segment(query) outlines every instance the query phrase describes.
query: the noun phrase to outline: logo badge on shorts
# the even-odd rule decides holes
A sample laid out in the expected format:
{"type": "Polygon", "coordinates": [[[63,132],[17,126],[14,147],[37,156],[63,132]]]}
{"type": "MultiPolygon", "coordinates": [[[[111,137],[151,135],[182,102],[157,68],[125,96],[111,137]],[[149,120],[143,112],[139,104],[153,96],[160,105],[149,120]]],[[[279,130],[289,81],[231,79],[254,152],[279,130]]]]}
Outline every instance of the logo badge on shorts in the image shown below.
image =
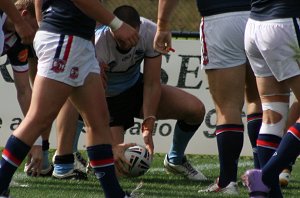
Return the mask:
{"type": "Polygon", "coordinates": [[[74,79],[78,78],[79,72],[79,68],[77,67],[73,67],[70,72],[70,76],[68,76],[72,79],[74,79]]]}
{"type": "Polygon", "coordinates": [[[51,70],[52,70],[56,73],[60,73],[64,71],[66,63],[64,60],[60,59],[54,59],[53,61],[51,70]]]}
{"type": "Polygon", "coordinates": [[[28,58],[28,49],[23,49],[25,50],[20,51],[18,55],[18,60],[21,62],[26,62],[28,58]]]}

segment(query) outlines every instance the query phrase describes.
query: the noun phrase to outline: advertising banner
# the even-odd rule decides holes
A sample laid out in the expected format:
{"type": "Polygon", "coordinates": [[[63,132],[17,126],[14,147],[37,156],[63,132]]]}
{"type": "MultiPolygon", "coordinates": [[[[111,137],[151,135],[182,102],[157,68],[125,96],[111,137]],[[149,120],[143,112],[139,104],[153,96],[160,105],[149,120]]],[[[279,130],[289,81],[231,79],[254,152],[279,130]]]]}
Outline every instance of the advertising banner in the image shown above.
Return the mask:
{"type": "MultiPolygon", "coordinates": [[[[206,109],[206,113],[204,121],[194,136],[187,148],[186,153],[197,154],[217,154],[217,150],[216,139],[214,135],[216,118],[214,106],[210,95],[205,73],[200,66],[200,44],[199,40],[185,40],[173,39],[173,47],[176,51],[164,56],[163,58],[161,79],[162,83],[177,87],[198,97],[205,105],[206,109]]],[[[0,57],[0,89],[1,93],[0,106],[0,146],[4,146],[7,139],[14,129],[16,129],[21,122],[23,118],[17,99],[16,90],[13,81],[13,75],[10,64],[8,62],[6,56],[0,57]]],[[[169,151],[172,140],[175,123],[177,121],[171,120],[158,120],[154,132],[155,151],[164,153],[169,151]]],[[[141,124],[142,120],[136,119],[134,126],[126,131],[125,142],[135,142],[139,144],[143,144],[141,132],[141,124]]],[[[248,138],[246,127],[244,133],[245,139],[242,155],[252,155],[251,147],[248,138]]],[[[56,145],[55,124],[53,124],[50,140],[50,147],[55,149],[56,145]]],[[[79,139],[79,149],[83,149],[85,146],[84,132],[79,139]]],[[[245,125],[246,123],[245,114],[242,115],[245,125]]]]}

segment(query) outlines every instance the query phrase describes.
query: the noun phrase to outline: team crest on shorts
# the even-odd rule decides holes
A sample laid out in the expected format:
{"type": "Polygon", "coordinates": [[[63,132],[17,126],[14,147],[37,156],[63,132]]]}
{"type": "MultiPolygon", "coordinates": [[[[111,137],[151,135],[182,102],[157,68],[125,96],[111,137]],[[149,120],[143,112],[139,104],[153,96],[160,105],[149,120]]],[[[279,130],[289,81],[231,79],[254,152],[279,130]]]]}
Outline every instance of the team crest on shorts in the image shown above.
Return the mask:
{"type": "Polygon", "coordinates": [[[72,79],[74,79],[78,78],[79,72],[79,68],[77,67],[73,67],[70,72],[70,76],[68,76],[72,79]]]}
{"type": "Polygon", "coordinates": [[[64,71],[66,63],[66,61],[61,59],[54,59],[53,62],[51,70],[52,70],[56,73],[60,73],[64,71]]]}

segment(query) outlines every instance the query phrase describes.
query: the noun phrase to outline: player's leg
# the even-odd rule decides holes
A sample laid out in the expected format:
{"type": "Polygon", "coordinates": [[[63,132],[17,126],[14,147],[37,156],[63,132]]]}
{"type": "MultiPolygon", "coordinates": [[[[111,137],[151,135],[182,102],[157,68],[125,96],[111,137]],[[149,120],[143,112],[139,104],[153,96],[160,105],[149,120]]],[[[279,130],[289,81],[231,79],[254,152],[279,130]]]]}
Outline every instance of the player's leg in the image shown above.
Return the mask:
{"type": "Polygon", "coordinates": [[[239,66],[221,69],[211,70],[206,70],[211,95],[215,105],[217,117],[216,130],[216,135],[219,155],[220,167],[220,173],[218,183],[218,187],[224,188],[232,182],[237,182],[237,177],[238,161],[243,145],[244,135],[243,137],[244,128],[241,117],[242,113],[242,109],[244,104],[245,78],[246,66],[244,64],[239,66]]]}
{"type": "MultiPolygon", "coordinates": [[[[42,169],[40,175],[45,176],[51,176],[53,171],[53,166],[49,161],[49,151],[50,145],[49,138],[52,126],[49,127],[49,128],[45,130],[42,134],[42,140],[43,140],[42,144],[43,156],[42,169]]],[[[36,56],[35,52],[32,46],[30,46],[29,51],[28,57],[29,73],[29,77],[32,85],[35,84],[33,83],[37,72],[37,68],[38,60],[36,56]]]]}
{"type": "MultiPolygon", "coordinates": [[[[300,148],[300,143],[298,139],[297,134],[300,128],[297,123],[289,128],[288,132],[280,142],[285,130],[288,115],[289,90],[286,85],[292,89],[297,99],[299,99],[300,93],[299,88],[300,74],[299,65],[296,59],[296,51],[291,43],[299,43],[295,33],[295,24],[300,21],[289,19],[278,22],[265,22],[263,23],[250,20],[247,25],[245,37],[246,49],[249,60],[256,64],[251,64],[257,77],[257,83],[263,106],[263,122],[257,142],[259,158],[262,166],[262,172],[252,170],[247,172],[245,176],[250,191],[260,191],[260,187],[266,187],[266,185],[271,188],[270,197],[282,197],[278,177],[283,168],[293,161],[298,156],[300,148]],[[263,182],[258,182],[262,177],[263,182]],[[258,61],[263,58],[264,62],[258,61]],[[254,182],[254,178],[259,179],[254,182]],[[252,45],[256,42],[256,46],[252,45]],[[264,35],[270,35],[267,37],[264,35]]],[[[269,191],[263,188],[264,192],[269,191]]]]}
{"type": "Polygon", "coordinates": [[[246,67],[246,79],[245,96],[247,112],[246,111],[247,117],[247,130],[253,152],[254,163],[254,167],[259,169],[260,168],[259,161],[257,153],[257,148],[256,143],[260,128],[261,128],[262,120],[262,109],[261,102],[257,87],[256,80],[256,79],[251,68],[249,64],[247,64],[246,67]]]}
{"type": "MultiPolygon", "coordinates": [[[[289,112],[287,122],[287,129],[284,131],[287,131],[289,127],[290,127],[296,122],[299,117],[300,113],[300,109],[299,104],[297,100],[295,100],[292,104],[289,109],[289,112]]],[[[295,164],[295,160],[292,162],[286,167],[283,170],[280,174],[279,176],[279,180],[281,187],[285,187],[288,185],[291,178],[292,168],[293,170],[293,165],[295,164]]]]}
{"type": "MultiPolygon", "coordinates": [[[[259,160],[261,169],[263,168],[271,158],[278,147],[285,132],[286,123],[288,114],[289,104],[289,90],[284,83],[278,83],[274,77],[257,78],[257,81],[261,98],[263,110],[263,119],[262,126],[259,133],[257,141],[258,155],[259,160]]],[[[277,186],[274,186],[271,190],[270,195],[280,194],[279,184],[279,180],[277,176],[276,180],[277,186]]]]}
{"type": "Polygon", "coordinates": [[[30,82],[29,83],[28,71],[17,72],[15,71],[13,72],[14,76],[14,82],[16,89],[18,102],[24,116],[25,116],[29,108],[30,104],[31,96],[32,92],[30,82]]]}
{"type": "Polygon", "coordinates": [[[237,178],[238,160],[242,149],[244,137],[244,128],[241,117],[244,100],[246,72],[246,68],[245,63],[247,62],[244,47],[244,37],[245,25],[249,16],[249,12],[235,12],[206,17],[201,21],[201,30],[200,34],[202,43],[202,67],[207,74],[210,92],[215,105],[217,118],[216,125],[216,136],[219,154],[220,170],[219,178],[216,183],[208,188],[206,192],[220,192],[234,194],[238,193],[236,184],[237,178]]]}
{"type": "Polygon", "coordinates": [[[201,124],[204,118],[205,114],[205,108],[203,103],[199,99],[192,95],[178,88],[166,85],[162,85],[161,97],[160,100],[157,115],[157,119],[173,119],[177,120],[175,127],[174,132],[172,143],[170,150],[166,156],[164,161],[164,165],[167,171],[183,175],[184,176],[191,180],[202,181],[207,179],[201,172],[196,170],[187,160],[185,154],[186,147],[187,147],[189,142],[201,124]]]}
{"type": "MultiPolygon", "coordinates": [[[[17,92],[18,101],[22,111],[23,115],[25,116],[28,110],[30,105],[32,92],[30,83],[28,75],[29,71],[19,71],[19,72],[14,69],[14,79],[15,85],[17,92]]],[[[31,160],[36,160],[33,158],[43,158],[43,163],[41,167],[41,170],[37,170],[40,174],[42,176],[50,176],[52,173],[53,168],[49,163],[45,164],[44,162],[48,162],[48,160],[44,160],[44,158],[46,159],[49,157],[44,155],[45,142],[43,140],[41,150],[35,156],[29,155],[25,166],[24,171],[25,172],[29,175],[34,175],[36,174],[35,170],[34,173],[32,170],[28,170],[29,165],[30,167],[31,160]]],[[[27,66],[27,65],[22,67],[25,69],[29,68],[27,66]]],[[[42,137],[45,136],[43,132],[42,137]]],[[[21,67],[17,67],[18,70],[21,67]]]]}
{"type": "Polygon", "coordinates": [[[78,138],[76,138],[77,133],[77,129],[78,119],[79,115],[76,109],[68,99],[60,111],[56,119],[57,139],[57,149],[55,153],[54,160],[54,166],[53,177],[59,179],[87,179],[87,176],[85,172],[86,167],[80,167],[80,170],[75,163],[75,157],[73,149],[75,140],[77,144],[78,138]]]}
{"type": "Polygon", "coordinates": [[[122,189],[115,174],[114,162],[112,148],[112,138],[109,125],[109,116],[103,87],[102,86],[102,82],[100,80],[99,74],[94,73],[90,73],[87,77],[83,86],[77,88],[75,92],[71,95],[71,100],[74,105],[78,110],[82,117],[84,121],[86,129],[86,138],[87,150],[91,165],[94,170],[96,176],[99,180],[103,188],[106,197],[124,197],[125,193],[122,189]]]}
{"type": "Polygon", "coordinates": [[[0,194],[4,191],[8,190],[8,186],[14,173],[26,156],[37,137],[42,134],[44,130],[48,128],[52,123],[61,107],[70,93],[72,89],[70,86],[61,83],[53,80],[48,79],[44,77],[36,76],[36,84],[33,89],[32,100],[30,108],[26,116],[18,128],[14,131],[12,136],[9,139],[3,152],[3,157],[1,161],[0,176],[1,183],[0,184],[0,194]]]}

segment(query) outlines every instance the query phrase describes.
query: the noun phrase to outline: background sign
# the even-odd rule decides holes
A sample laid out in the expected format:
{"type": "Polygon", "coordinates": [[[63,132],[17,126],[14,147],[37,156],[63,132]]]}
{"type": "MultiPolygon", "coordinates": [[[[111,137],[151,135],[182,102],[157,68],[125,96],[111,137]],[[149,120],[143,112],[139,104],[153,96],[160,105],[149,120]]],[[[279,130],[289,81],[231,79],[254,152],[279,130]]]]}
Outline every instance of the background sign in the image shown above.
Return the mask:
{"type": "MultiPolygon", "coordinates": [[[[209,91],[205,73],[200,67],[200,45],[199,40],[181,40],[173,39],[173,47],[176,51],[175,53],[171,53],[163,57],[162,70],[162,83],[178,87],[198,97],[205,105],[206,109],[206,113],[204,121],[192,139],[187,148],[186,153],[197,154],[217,154],[217,148],[216,139],[214,135],[216,118],[215,111],[209,91]]],[[[0,68],[1,72],[0,79],[0,89],[1,93],[0,106],[0,146],[4,146],[8,138],[14,129],[16,129],[21,122],[23,118],[17,99],[16,92],[13,81],[11,67],[7,61],[6,55],[0,58],[0,68]]],[[[168,152],[172,141],[173,133],[176,121],[172,120],[158,120],[154,132],[155,151],[164,153],[168,152]]],[[[143,141],[141,133],[141,124],[142,120],[136,119],[134,126],[126,131],[125,140],[127,142],[135,142],[143,145],[143,141]]],[[[244,138],[245,137],[242,155],[252,155],[252,151],[245,126],[244,138]]],[[[55,123],[52,128],[50,139],[50,148],[56,148],[55,123]]],[[[82,134],[79,143],[79,149],[83,149],[85,146],[85,141],[84,134],[82,134]]],[[[246,124],[245,114],[243,115],[244,124],[246,124]]]]}

